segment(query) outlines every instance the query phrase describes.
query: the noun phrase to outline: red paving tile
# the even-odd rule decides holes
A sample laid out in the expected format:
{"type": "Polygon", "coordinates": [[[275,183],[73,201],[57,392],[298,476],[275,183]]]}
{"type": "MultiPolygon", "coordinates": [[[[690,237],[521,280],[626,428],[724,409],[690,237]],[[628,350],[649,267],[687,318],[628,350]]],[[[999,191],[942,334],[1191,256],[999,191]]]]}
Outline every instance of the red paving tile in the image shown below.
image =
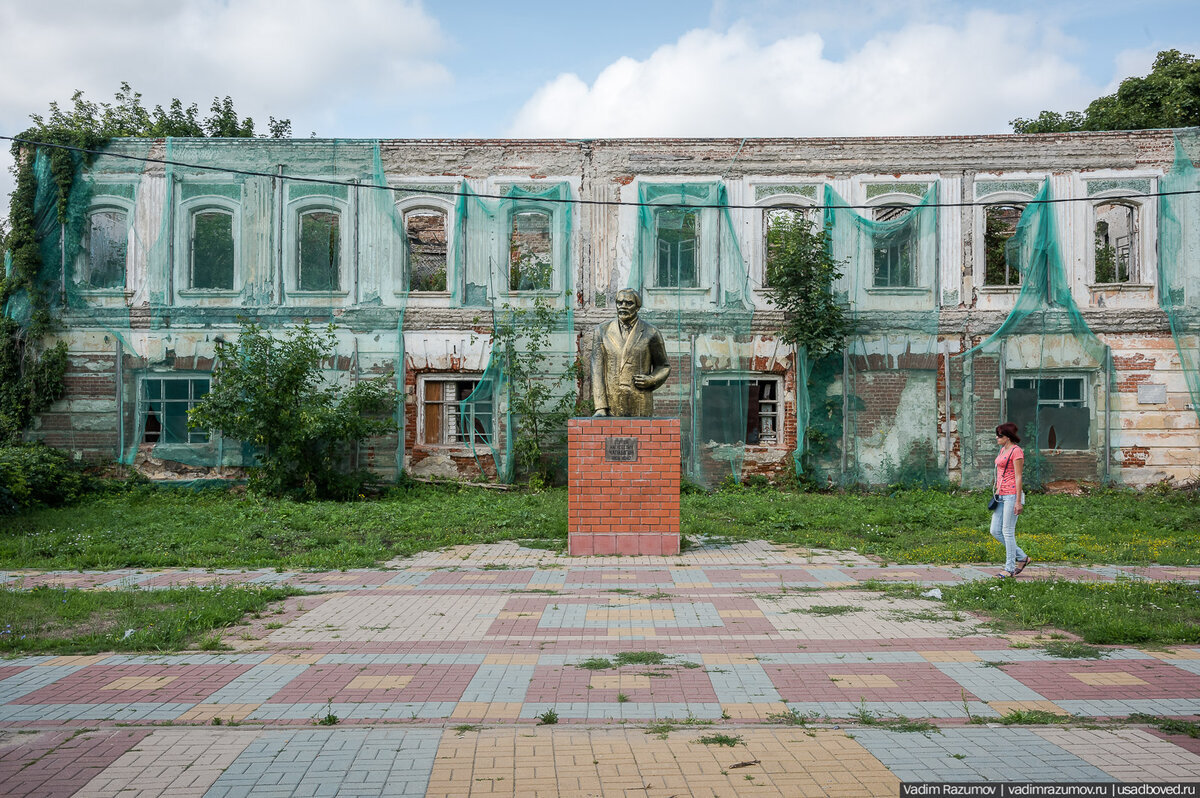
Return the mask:
{"type": "Polygon", "coordinates": [[[337,665],[316,665],[309,668],[269,699],[269,703],[304,703],[385,701],[398,703],[432,701],[458,701],[478,669],[477,665],[425,665],[412,664],[384,666],[337,665]],[[412,676],[411,681],[402,689],[350,689],[349,684],[359,676],[412,676]]]}
{"type": "Polygon", "coordinates": [[[198,703],[213,693],[250,669],[249,665],[206,666],[202,665],[122,665],[116,666],[92,665],[54,682],[21,698],[20,704],[114,703],[148,702],[198,703]],[[168,683],[154,689],[103,689],[117,680],[137,677],[176,677],[168,683]]]}
{"type": "Polygon", "coordinates": [[[1082,660],[1077,659],[1043,662],[1016,662],[1004,666],[1003,671],[1050,700],[1181,698],[1194,698],[1200,695],[1200,675],[1193,674],[1157,660],[1082,660]],[[1109,684],[1091,685],[1069,674],[1088,674],[1105,678],[1104,674],[1130,674],[1146,684],[1109,684]]]}
{"type": "Polygon", "coordinates": [[[0,789],[6,798],[23,798],[28,795],[43,798],[65,798],[76,792],[150,733],[153,729],[118,729],[75,736],[75,732],[50,732],[31,736],[30,741],[0,752],[0,789]]]}
{"type": "MultiPolygon", "coordinates": [[[[961,701],[964,695],[963,687],[931,664],[917,663],[869,663],[802,665],[768,663],[762,665],[782,698],[788,701],[886,701],[890,702],[911,701],[961,701]],[[860,677],[868,681],[877,676],[889,677],[896,686],[874,686],[855,684],[856,679],[844,677],[860,677]]],[[[977,697],[967,691],[964,696],[970,701],[977,697]]]]}

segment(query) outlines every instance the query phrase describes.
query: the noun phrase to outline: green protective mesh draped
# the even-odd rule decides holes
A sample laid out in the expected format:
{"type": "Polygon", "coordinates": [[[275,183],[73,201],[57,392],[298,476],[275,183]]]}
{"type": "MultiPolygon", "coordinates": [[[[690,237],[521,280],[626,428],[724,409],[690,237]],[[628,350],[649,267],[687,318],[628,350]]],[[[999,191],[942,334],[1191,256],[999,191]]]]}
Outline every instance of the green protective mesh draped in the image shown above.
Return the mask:
{"type": "MultiPolygon", "coordinates": [[[[825,484],[935,483],[945,481],[946,459],[938,438],[939,350],[938,194],[936,181],[917,202],[906,206],[875,209],[883,217],[898,217],[876,221],[855,211],[828,185],[825,191],[825,225],[833,258],[842,263],[843,278],[834,289],[848,301],[855,330],[842,353],[810,363],[804,360],[797,404],[797,429],[805,430],[810,464],[806,478],[825,484]]],[[[797,457],[798,472],[804,473],[803,460],[797,457]]]]}
{"type": "Polygon", "coordinates": [[[548,184],[512,185],[499,197],[482,197],[465,189],[457,204],[456,219],[463,243],[457,250],[455,274],[460,278],[451,288],[454,304],[480,308],[488,317],[494,332],[487,366],[475,389],[461,403],[461,426],[472,430],[467,442],[482,470],[488,471],[486,459],[491,458],[498,480],[511,483],[520,474],[564,472],[566,419],[576,412],[579,354],[574,328],[573,250],[575,233],[571,186],[564,182],[548,184]]]}
{"type": "Polygon", "coordinates": [[[1073,299],[1064,265],[1050,184],[1047,180],[1020,216],[1016,231],[1007,246],[1007,259],[1020,273],[1020,289],[1011,312],[994,333],[952,360],[952,415],[958,420],[963,481],[968,486],[986,486],[994,479],[995,427],[1008,420],[1017,425],[1025,453],[1025,484],[1033,489],[1059,479],[1102,481],[1119,479],[1111,456],[1114,373],[1109,347],[1091,332],[1073,299]]]}
{"type": "Polygon", "coordinates": [[[749,295],[748,272],[731,219],[725,186],[719,182],[639,184],[636,239],[626,287],[639,292],[644,302],[639,316],[660,329],[672,371],[667,382],[654,393],[654,415],[680,418],[683,466],[690,479],[706,487],[741,477],[748,448],[781,440],[784,433],[783,395],[782,364],[775,351],[751,334],[754,307],[749,295]]]}
{"type": "Polygon", "coordinates": [[[1158,286],[1160,306],[1167,315],[1192,407],[1200,420],[1200,172],[1195,165],[1195,159],[1200,157],[1200,130],[1177,131],[1175,142],[1175,158],[1172,170],[1160,180],[1158,234],[1158,286]]]}

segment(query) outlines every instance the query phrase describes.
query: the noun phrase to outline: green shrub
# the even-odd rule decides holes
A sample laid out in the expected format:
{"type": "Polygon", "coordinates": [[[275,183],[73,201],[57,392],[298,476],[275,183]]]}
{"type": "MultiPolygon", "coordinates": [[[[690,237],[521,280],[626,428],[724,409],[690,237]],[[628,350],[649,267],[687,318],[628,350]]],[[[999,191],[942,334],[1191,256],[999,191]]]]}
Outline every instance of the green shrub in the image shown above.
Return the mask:
{"type": "Polygon", "coordinates": [[[89,489],[91,481],[70,459],[67,453],[39,444],[0,447],[0,514],[12,514],[31,507],[63,505],[72,502],[89,489]]]}

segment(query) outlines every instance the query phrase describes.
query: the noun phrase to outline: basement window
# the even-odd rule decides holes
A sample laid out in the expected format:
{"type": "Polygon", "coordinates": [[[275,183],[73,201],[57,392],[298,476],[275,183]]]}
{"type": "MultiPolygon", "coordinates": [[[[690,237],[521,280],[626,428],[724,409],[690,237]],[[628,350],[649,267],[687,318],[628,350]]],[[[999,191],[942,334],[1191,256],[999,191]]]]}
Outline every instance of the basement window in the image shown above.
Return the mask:
{"type": "Polygon", "coordinates": [[[448,446],[489,445],[492,438],[493,420],[490,402],[465,402],[479,385],[479,379],[464,379],[460,376],[434,377],[421,377],[418,425],[422,444],[448,446]]]}
{"type": "Polygon", "coordinates": [[[552,218],[550,213],[545,211],[522,211],[513,214],[509,248],[509,291],[546,291],[552,288],[553,261],[552,218]]]}
{"type": "MultiPolygon", "coordinates": [[[[1053,450],[1057,449],[1086,450],[1090,448],[1090,424],[1091,412],[1087,404],[1087,379],[1082,376],[1040,376],[1036,377],[1014,377],[1007,393],[1007,416],[1016,424],[1021,435],[1031,439],[1036,431],[1038,449],[1053,450]]],[[[1022,443],[1032,444],[1031,440],[1022,443]]]]}
{"type": "Polygon", "coordinates": [[[776,377],[762,377],[753,379],[708,379],[701,388],[701,440],[727,444],[739,443],[744,438],[745,444],[771,446],[781,443],[782,425],[781,379],[776,377]]]}
{"type": "Polygon", "coordinates": [[[340,290],[341,214],[328,208],[302,211],[299,216],[298,261],[298,287],[300,291],[335,291],[340,290]]]}
{"type": "Polygon", "coordinates": [[[209,443],[210,435],[209,431],[190,429],[187,424],[188,412],[210,390],[210,379],[194,377],[143,378],[139,395],[139,416],[143,430],[142,443],[181,444],[209,443]]]}
{"type": "Polygon", "coordinates": [[[447,218],[444,212],[432,209],[417,209],[405,214],[405,227],[408,249],[408,290],[414,292],[447,292],[447,218]]]}

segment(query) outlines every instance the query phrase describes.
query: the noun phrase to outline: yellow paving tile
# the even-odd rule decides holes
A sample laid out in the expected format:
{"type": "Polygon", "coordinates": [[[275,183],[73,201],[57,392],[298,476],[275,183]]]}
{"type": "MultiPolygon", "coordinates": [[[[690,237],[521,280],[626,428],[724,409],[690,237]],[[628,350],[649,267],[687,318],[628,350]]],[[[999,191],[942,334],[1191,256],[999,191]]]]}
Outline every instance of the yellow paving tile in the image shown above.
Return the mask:
{"type": "Polygon", "coordinates": [[[766,580],[779,581],[780,577],[778,573],[766,573],[759,571],[740,571],[738,575],[738,579],[749,580],[766,580]]]}
{"type": "Polygon", "coordinates": [[[463,574],[460,578],[461,581],[468,582],[495,582],[498,577],[494,574],[463,574]]]}
{"type": "Polygon", "coordinates": [[[749,664],[757,664],[759,661],[755,655],[748,654],[706,653],[701,655],[703,664],[708,665],[749,664]]]}
{"type": "Polygon", "coordinates": [[[711,582],[705,581],[685,582],[687,581],[676,581],[673,585],[677,588],[710,588],[713,586],[711,582]]]}
{"type": "Polygon", "coordinates": [[[765,720],[774,715],[781,715],[788,712],[788,706],[781,702],[764,702],[760,703],[725,703],[721,705],[724,713],[734,720],[749,719],[765,720]]]}
{"type": "Polygon", "coordinates": [[[514,720],[519,718],[522,706],[521,702],[459,702],[451,714],[451,719],[474,719],[490,721],[514,720]]]}
{"type": "Polygon", "coordinates": [[[720,610],[719,615],[722,619],[731,618],[761,618],[765,617],[762,611],[758,610],[720,610]]]}
{"type": "Polygon", "coordinates": [[[1156,650],[1144,650],[1144,653],[1156,658],[1163,660],[1185,659],[1187,660],[1200,659],[1200,649],[1186,649],[1174,648],[1176,649],[1156,650]]]}
{"type": "Polygon", "coordinates": [[[930,662],[967,662],[982,661],[981,657],[968,650],[947,650],[943,651],[918,651],[917,653],[930,662]]]}
{"type": "Polygon", "coordinates": [[[1071,713],[1049,700],[1027,700],[1025,701],[989,701],[987,705],[1002,715],[1006,715],[1014,711],[1042,711],[1057,715],[1067,715],[1071,713]]]}
{"type": "Polygon", "coordinates": [[[164,687],[179,678],[178,676],[131,676],[120,678],[101,687],[100,690],[156,690],[164,687]]]}
{"type": "Polygon", "coordinates": [[[58,656],[40,663],[36,666],[85,666],[95,664],[113,655],[111,652],[92,655],[74,655],[58,656]]]}
{"type": "Polygon", "coordinates": [[[626,637],[641,636],[656,636],[656,629],[653,627],[631,627],[624,629],[615,628],[607,630],[608,636],[626,637]]]}
{"type": "Polygon", "coordinates": [[[1071,673],[1067,674],[1085,684],[1096,686],[1112,686],[1147,685],[1145,681],[1129,673],[1117,671],[1118,672],[1087,672],[1071,673]]]}
{"type": "Polygon", "coordinates": [[[204,722],[211,722],[213,718],[220,718],[224,720],[242,720],[262,705],[257,703],[212,703],[197,705],[179,717],[179,721],[204,722]]]}
{"type": "Polygon", "coordinates": [[[891,688],[897,686],[893,679],[883,674],[830,674],[830,678],[839,688],[848,689],[891,688]]]}
{"type": "Polygon", "coordinates": [[[839,580],[835,581],[830,581],[821,583],[826,587],[844,587],[853,586],[859,584],[857,580],[839,580]]]}
{"type": "Polygon", "coordinates": [[[354,678],[347,684],[346,688],[354,690],[402,689],[412,681],[414,675],[408,674],[406,675],[361,675],[354,678]]]}
{"type": "Polygon", "coordinates": [[[319,581],[329,583],[354,583],[359,581],[361,577],[360,575],[345,573],[331,574],[323,575],[319,581]]]}
{"type": "Polygon", "coordinates": [[[286,653],[271,654],[262,664],[314,664],[320,661],[324,656],[324,654],[301,653],[296,654],[286,653]]]}
{"type": "Polygon", "coordinates": [[[612,675],[596,674],[591,677],[590,686],[595,689],[634,689],[647,688],[651,686],[650,676],[631,674],[622,674],[612,675]]]}
{"type": "Polygon", "coordinates": [[[590,610],[585,613],[585,621],[602,622],[612,620],[665,620],[672,621],[676,619],[674,611],[669,609],[659,610],[644,610],[614,609],[610,608],[590,610]]]}
{"type": "Polygon", "coordinates": [[[537,665],[540,657],[536,654],[515,654],[493,653],[485,655],[484,664],[493,665],[537,665]]]}

